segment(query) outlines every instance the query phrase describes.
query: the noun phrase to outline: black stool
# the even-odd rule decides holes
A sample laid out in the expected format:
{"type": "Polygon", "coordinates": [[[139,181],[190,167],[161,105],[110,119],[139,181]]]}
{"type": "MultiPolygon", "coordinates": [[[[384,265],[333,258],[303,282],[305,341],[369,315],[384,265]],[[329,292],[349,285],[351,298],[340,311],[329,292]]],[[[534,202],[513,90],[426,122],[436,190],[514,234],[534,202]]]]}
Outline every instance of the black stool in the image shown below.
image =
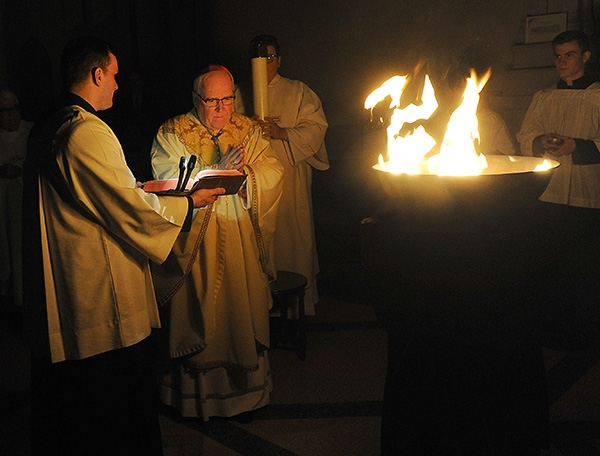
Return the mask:
{"type": "Polygon", "coordinates": [[[273,300],[273,310],[280,312],[279,321],[279,330],[277,334],[271,333],[271,347],[285,349],[295,351],[300,360],[305,360],[306,356],[306,347],[307,343],[305,331],[305,312],[304,297],[307,280],[303,275],[297,273],[286,271],[277,271],[277,280],[270,283],[270,287],[273,300]],[[294,309],[296,303],[298,304],[299,318],[296,320],[288,320],[288,309],[294,309]],[[294,332],[290,335],[290,323],[294,324],[295,328],[294,332]]]}

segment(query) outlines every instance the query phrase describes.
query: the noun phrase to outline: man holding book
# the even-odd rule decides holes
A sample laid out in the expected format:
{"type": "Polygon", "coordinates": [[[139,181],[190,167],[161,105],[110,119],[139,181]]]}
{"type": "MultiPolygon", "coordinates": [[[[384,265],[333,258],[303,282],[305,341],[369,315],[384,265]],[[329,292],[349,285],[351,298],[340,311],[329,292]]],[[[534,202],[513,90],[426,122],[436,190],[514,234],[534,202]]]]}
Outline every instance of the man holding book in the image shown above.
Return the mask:
{"type": "Polygon", "coordinates": [[[27,332],[31,345],[31,430],[32,454],[127,455],[163,455],[153,367],[156,357],[153,333],[160,325],[149,260],[160,263],[166,259],[179,233],[190,226],[194,208],[207,205],[225,189],[200,190],[185,197],[155,196],[140,189],[126,162],[121,145],[112,130],[98,116],[98,112],[110,108],[117,85],[118,61],[112,46],[96,37],[79,37],[65,45],[61,60],[61,71],[65,90],[52,113],[33,127],[24,168],[23,211],[23,270],[28,281],[23,290],[27,332]]]}

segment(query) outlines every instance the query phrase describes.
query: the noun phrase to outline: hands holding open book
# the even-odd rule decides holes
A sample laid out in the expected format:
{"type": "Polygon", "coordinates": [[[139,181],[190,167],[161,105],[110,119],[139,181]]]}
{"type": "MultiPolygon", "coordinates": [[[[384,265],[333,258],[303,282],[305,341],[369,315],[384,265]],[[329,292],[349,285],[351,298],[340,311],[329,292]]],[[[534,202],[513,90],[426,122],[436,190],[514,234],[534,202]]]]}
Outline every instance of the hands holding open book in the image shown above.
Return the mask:
{"type": "Polygon", "coordinates": [[[226,191],[225,188],[220,187],[216,188],[201,188],[187,195],[192,198],[195,208],[200,208],[208,205],[209,204],[213,203],[217,200],[219,195],[225,194],[226,191]]]}
{"type": "MultiPolygon", "coordinates": [[[[218,170],[234,170],[239,171],[244,167],[245,152],[243,146],[229,145],[218,166],[218,170]]],[[[201,188],[188,195],[194,200],[194,207],[202,207],[215,202],[218,198],[218,196],[226,193],[226,189],[222,187],[215,188],[201,188]]]]}
{"type": "MultiPolygon", "coordinates": [[[[226,192],[225,188],[219,187],[213,188],[202,188],[188,193],[188,196],[192,198],[193,204],[195,208],[200,208],[215,202],[220,194],[224,194],[226,192]]],[[[197,159],[195,155],[191,155],[189,162],[184,155],[180,160],[180,173],[176,189],[179,190],[185,190],[193,169],[195,166],[197,159]]]]}
{"type": "Polygon", "coordinates": [[[239,193],[242,198],[246,196],[244,192],[246,176],[241,169],[244,165],[245,153],[243,146],[234,146],[230,145],[218,165],[217,169],[208,168],[201,171],[191,178],[197,159],[196,155],[191,155],[189,159],[185,156],[180,157],[178,178],[148,181],[142,185],[144,191],[160,195],[175,196],[188,196],[192,198],[194,207],[199,208],[215,202],[219,195],[239,193]]]}
{"type": "MultiPolygon", "coordinates": [[[[230,145],[218,164],[218,169],[223,170],[241,170],[244,165],[245,152],[243,146],[230,145]]],[[[200,189],[190,194],[194,201],[194,207],[202,207],[215,202],[220,194],[225,194],[226,192],[225,188],[214,188],[212,189],[200,189]]]]}
{"type": "MultiPolygon", "coordinates": [[[[216,187],[212,188],[200,188],[197,190],[193,190],[188,193],[188,195],[194,203],[195,208],[203,207],[215,202],[220,195],[224,194],[226,190],[222,187],[216,187]]],[[[179,162],[179,178],[177,182],[176,190],[185,191],[189,179],[196,164],[196,156],[192,155],[188,161],[185,156],[182,156],[179,162]]]]}

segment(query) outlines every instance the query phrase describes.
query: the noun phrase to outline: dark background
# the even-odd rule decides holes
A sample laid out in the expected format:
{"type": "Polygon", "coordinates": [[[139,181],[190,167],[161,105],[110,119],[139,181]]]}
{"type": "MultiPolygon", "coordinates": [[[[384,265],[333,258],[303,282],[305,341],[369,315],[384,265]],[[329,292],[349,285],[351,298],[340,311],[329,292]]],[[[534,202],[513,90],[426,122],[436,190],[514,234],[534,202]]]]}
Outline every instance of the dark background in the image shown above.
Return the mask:
{"type": "Polygon", "coordinates": [[[116,45],[119,51],[122,89],[126,89],[126,83],[131,69],[139,69],[145,77],[148,90],[155,94],[155,110],[162,119],[183,112],[190,107],[190,88],[192,80],[205,65],[216,62],[226,65],[240,82],[250,79],[250,63],[247,49],[251,38],[260,33],[269,33],[279,37],[283,56],[281,74],[304,81],[321,96],[333,133],[364,127],[370,120],[363,107],[366,96],[393,74],[406,74],[422,59],[427,59],[433,79],[459,60],[465,60],[478,69],[492,67],[493,75],[482,95],[484,102],[502,114],[513,131],[519,126],[532,94],[555,79],[550,44],[524,46],[527,16],[568,11],[568,28],[583,28],[596,39],[597,0],[490,0],[483,2],[472,0],[449,2],[445,0],[354,0],[338,1],[306,0],[249,0],[239,1],[189,0],[0,0],[0,85],[17,91],[28,116],[35,116],[42,103],[60,89],[58,61],[64,43],[79,34],[96,34],[116,45]],[[522,59],[535,68],[523,68],[522,59]]]}
{"type": "Polygon", "coordinates": [[[209,63],[219,63],[228,67],[241,86],[250,82],[251,72],[248,44],[255,35],[265,33],[277,35],[282,48],[281,75],[304,81],[320,96],[329,124],[326,142],[332,167],[330,172],[317,173],[316,179],[326,178],[343,164],[345,168],[340,192],[370,202],[369,189],[380,190],[370,168],[385,147],[385,131],[370,122],[370,113],[363,108],[367,95],[393,75],[409,73],[424,59],[434,84],[457,63],[465,63],[480,71],[491,68],[493,75],[483,90],[480,101],[502,115],[514,135],[517,131],[534,92],[557,80],[550,42],[526,44],[527,17],[564,11],[568,13],[567,28],[584,29],[592,38],[594,51],[599,47],[597,26],[600,0],[466,0],[450,2],[446,0],[353,0],[337,1],[307,0],[0,0],[0,87],[9,87],[19,95],[25,117],[35,120],[45,105],[61,88],[58,65],[61,51],[67,41],[82,34],[97,35],[114,44],[118,51],[120,71],[114,107],[103,114],[122,141],[131,168],[141,181],[147,178],[149,144],[158,126],[168,118],[185,112],[191,108],[191,85],[194,78],[209,63]],[[145,104],[141,112],[132,112],[130,105],[132,85],[130,76],[134,70],[143,76],[145,104]],[[374,188],[364,184],[374,179],[374,188]]]}

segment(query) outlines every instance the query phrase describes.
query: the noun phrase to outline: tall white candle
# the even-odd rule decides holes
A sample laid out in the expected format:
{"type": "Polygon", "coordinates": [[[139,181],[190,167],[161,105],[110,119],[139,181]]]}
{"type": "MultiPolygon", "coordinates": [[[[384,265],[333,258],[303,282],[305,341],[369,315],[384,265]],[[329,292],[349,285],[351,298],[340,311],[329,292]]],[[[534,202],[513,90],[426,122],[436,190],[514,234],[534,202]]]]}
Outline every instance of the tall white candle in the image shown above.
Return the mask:
{"type": "Polygon", "coordinates": [[[264,119],[268,115],[268,88],[267,65],[267,57],[256,57],[251,59],[252,67],[253,95],[254,107],[254,114],[259,116],[260,119],[264,119]]]}

